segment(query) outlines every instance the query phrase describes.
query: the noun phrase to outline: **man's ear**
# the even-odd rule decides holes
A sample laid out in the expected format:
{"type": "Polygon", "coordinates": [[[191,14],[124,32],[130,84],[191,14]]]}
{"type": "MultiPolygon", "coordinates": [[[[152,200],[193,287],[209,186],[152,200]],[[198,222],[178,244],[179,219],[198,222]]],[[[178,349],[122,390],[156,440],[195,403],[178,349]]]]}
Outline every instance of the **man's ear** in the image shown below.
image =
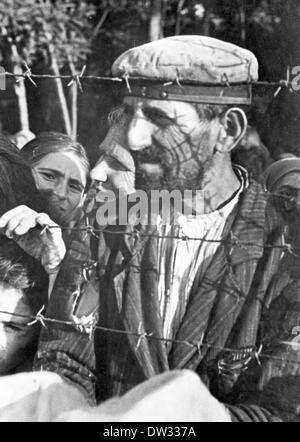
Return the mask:
{"type": "Polygon", "coordinates": [[[220,131],[219,138],[218,142],[216,146],[216,151],[224,153],[228,153],[234,149],[240,142],[245,135],[247,129],[248,121],[245,112],[241,109],[236,107],[228,109],[224,116],[222,120],[222,127],[220,131]]]}

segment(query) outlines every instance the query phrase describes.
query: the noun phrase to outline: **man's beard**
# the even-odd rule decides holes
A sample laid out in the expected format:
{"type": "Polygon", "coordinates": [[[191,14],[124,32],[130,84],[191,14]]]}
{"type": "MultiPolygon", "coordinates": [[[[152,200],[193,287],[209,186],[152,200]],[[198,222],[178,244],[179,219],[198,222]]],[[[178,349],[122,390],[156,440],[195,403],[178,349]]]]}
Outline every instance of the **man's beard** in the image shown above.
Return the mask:
{"type": "Polygon", "coordinates": [[[198,190],[203,189],[206,172],[213,166],[213,157],[200,159],[197,162],[193,161],[192,167],[188,168],[186,164],[181,163],[175,152],[165,152],[164,148],[155,145],[140,151],[132,152],[135,161],[136,169],[135,185],[136,189],[143,190],[147,192],[153,190],[160,190],[164,189],[169,191],[176,190],[184,191],[185,190],[198,190]],[[150,166],[148,169],[146,165],[150,166]],[[153,166],[150,173],[151,166],[153,166]]]}

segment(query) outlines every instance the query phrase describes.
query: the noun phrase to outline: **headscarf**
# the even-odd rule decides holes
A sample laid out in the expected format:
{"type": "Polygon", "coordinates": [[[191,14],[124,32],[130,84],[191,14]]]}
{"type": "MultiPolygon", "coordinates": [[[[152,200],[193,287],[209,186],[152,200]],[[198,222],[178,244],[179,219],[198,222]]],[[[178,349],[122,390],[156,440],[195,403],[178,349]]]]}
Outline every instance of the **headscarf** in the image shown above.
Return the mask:
{"type": "Polygon", "coordinates": [[[43,132],[31,141],[26,144],[20,151],[22,156],[32,165],[36,164],[39,160],[51,153],[58,153],[67,152],[75,154],[88,175],[89,169],[90,167],[88,158],[85,150],[81,144],[73,140],[68,136],[64,134],[56,132],[43,132]]]}
{"type": "Polygon", "coordinates": [[[280,180],[288,174],[295,172],[300,172],[300,158],[295,156],[293,157],[285,158],[275,162],[266,170],[265,177],[265,186],[267,190],[272,191],[278,182],[280,180]]]}

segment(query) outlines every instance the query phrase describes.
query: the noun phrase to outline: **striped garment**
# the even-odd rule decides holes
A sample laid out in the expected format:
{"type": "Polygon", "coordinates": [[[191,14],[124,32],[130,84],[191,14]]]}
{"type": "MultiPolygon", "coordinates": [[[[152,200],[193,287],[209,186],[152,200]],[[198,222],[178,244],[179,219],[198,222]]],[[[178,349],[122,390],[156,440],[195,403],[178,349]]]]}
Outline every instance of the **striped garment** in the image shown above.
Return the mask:
{"type": "MultiPolygon", "coordinates": [[[[268,310],[272,304],[272,295],[269,290],[270,284],[278,270],[282,251],[276,247],[282,244],[282,224],[264,190],[259,184],[252,182],[241,194],[238,203],[227,218],[223,233],[224,238],[236,240],[232,243],[219,245],[202,278],[192,288],[181,319],[172,333],[176,341],[166,347],[163,337],[163,319],[159,297],[159,264],[157,230],[155,226],[141,226],[140,235],[133,236],[104,234],[96,246],[93,238],[85,247],[98,250],[100,263],[99,274],[100,325],[129,333],[96,332],[95,339],[91,340],[85,335],[69,329],[57,331],[53,328],[44,329],[42,333],[35,368],[54,371],[77,385],[93,400],[95,386],[98,400],[124,393],[139,383],[167,370],[178,369],[190,369],[196,371],[215,397],[228,405],[234,420],[275,421],[283,418],[280,402],[285,390],[280,388],[280,396],[264,396],[266,385],[257,381],[264,378],[265,360],[254,377],[251,370],[228,377],[219,372],[218,363],[224,356],[223,347],[238,350],[264,342],[263,328],[268,310]],[[245,376],[244,390],[235,389],[239,382],[245,376]],[[161,339],[145,339],[145,333],[161,339]],[[193,342],[194,345],[183,345],[181,341],[193,342]],[[265,243],[273,244],[275,248],[264,247],[265,243]],[[255,390],[259,392],[258,396],[252,395],[255,390]],[[243,391],[243,398],[238,392],[243,391]]],[[[62,267],[72,282],[69,260],[73,263],[74,274],[79,273],[74,262],[82,263],[82,251],[71,245],[62,267]]],[[[51,298],[53,304],[64,296],[67,301],[72,295],[72,284],[64,285],[65,278],[58,277],[51,298]]],[[[282,385],[289,377],[288,368],[281,374],[274,363],[274,372],[282,385]]],[[[268,364],[268,380],[273,366],[268,364]]],[[[276,356],[276,344],[272,351],[276,356]]]]}

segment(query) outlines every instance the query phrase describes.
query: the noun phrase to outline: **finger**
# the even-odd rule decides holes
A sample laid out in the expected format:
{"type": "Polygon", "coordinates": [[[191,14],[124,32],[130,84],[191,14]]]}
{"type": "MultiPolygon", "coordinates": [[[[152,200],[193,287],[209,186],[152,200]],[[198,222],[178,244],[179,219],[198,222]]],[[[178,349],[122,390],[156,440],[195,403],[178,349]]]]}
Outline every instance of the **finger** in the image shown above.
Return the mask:
{"type": "MultiPolygon", "coordinates": [[[[36,220],[39,225],[43,227],[43,226],[56,227],[58,231],[59,230],[58,228],[59,226],[45,213],[41,213],[37,216],[36,220]]],[[[54,228],[53,230],[55,230],[54,228]]]]}
{"type": "Polygon", "coordinates": [[[21,205],[16,207],[15,208],[8,211],[0,217],[0,228],[2,228],[6,227],[7,223],[13,218],[26,210],[33,210],[24,205],[21,205]]]}
{"type": "Polygon", "coordinates": [[[19,213],[13,217],[7,222],[6,227],[6,232],[5,232],[7,236],[11,237],[15,234],[20,235],[27,232],[29,230],[37,224],[35,220],[37,213],[27,208],[23,210],[25,211],[19,213]],[[19,228],[20,225],[20,230],[19,228]]]}
{"type": "Polygon", "coordinates": [[[30,230],[38,225],[37,220],[37,214],[35,213],[26,213],[20,221],[13,231],[14,234],[20,236],[26,234],[30,230]]]}

